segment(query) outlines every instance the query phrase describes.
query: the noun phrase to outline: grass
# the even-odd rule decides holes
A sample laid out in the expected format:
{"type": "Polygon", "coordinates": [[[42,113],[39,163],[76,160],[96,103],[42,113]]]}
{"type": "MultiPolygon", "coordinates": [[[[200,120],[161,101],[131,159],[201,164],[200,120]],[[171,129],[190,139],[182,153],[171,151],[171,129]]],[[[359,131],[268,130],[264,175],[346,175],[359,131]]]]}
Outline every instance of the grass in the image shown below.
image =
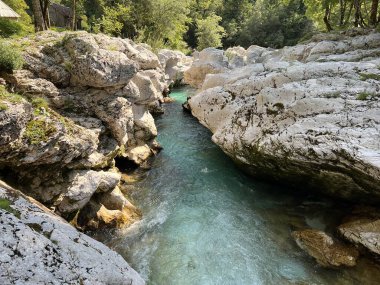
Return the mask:
{"type": "Polygon", "coordinates": [[[363,73],[359,73],[360,77],[362,78],[359,78],[363,81],[369,80],[370,79],[380,81],[380,74],[373,74],[363,73]]]}
{"type": "Polygon", "coordinates": [[[36,145],[42,142],[46,142],[48,139],[50,137],[57,132],[57,130],[55,124],[42,119],[37,119],[30,121],[27,125],[24,136],[32,145],[36,145]]]}
{"type": "Polygon", "coordinates": [[[43,109],[45,109],[45,111],[47,111],[49,107],[48,103],[45,98],[40,97],[36,97],[31,100],[31,103],[34,108],[34,115],[44,115],[43,109]]]}
{"type": "Polygon", "coordinates": [[[361,92],[363,93],[359,93],[357,97],[358,100],[366,100],[373,95],[370,94],[365,92],[361,92]]]}
{"type": "Polygon", "coordinates": [[[8,109],[8,106],[5,104],[1,102],[0,103],[0,111],[4,111],[8,109]]]}
{"type": "Polygon", "coordinates": [[[19,103],[23,101],[24,99],[21,95],[14,93],[9,93],[4,86],[0,86],[0,100],[9,101],[7,102],[15,103],[19,103]]]}
{"type": "Polygon", "coordinates": [[[8,212],[13,214],[14,215],[18,218],[20,217],[20,212],[17,211],[10,207],[11,203],[9,200],[2,198],[0,198],[0,209],[2,209],[8,212]]]}
{"type": "Polygon", "coordinates": [[[14,48],[11,44],[6,43],[0,41],[0,70],[3,70],[7,72],[11,72],[14,70],[20,69],[23,66],[24,62],[23,58],[19,50],[14,48]]]}

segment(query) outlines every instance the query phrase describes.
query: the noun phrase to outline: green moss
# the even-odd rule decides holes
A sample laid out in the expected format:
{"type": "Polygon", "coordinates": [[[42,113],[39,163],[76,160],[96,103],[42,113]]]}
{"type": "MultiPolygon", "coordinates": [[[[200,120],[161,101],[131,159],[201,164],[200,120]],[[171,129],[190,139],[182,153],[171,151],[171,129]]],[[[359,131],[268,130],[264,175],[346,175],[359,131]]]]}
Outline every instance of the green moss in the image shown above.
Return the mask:
{"type": "Polygon", "coordinates": [[[360,73],[358,74],[362,77],[360,79],[364,81],[371,79],[374,80],[380,81],[380,74],[372,74],[360,73]]]}
{"type": "Polygon", "coordinates": [[[370,98],[371,96],[371,94],[364,92],[360,93],[359,93],[357,97],[357,100],[367,100],[369,96],[370,98]]]}
{"type": "Polygon", "coordinates": [[[71,72],[73,68],[73,66],[72,62],[68,61],[65,61],[63,64],[66,71],[71,72]]]}
{"type": "Polygon", "coordinates": [[[11,206],[11,202],[9,200],[2,198],[0,198],[0,209],[2,209],[8,212],[13,214],[14,215],[18,218],[20,217],[20,212],[19,212],[15,210],[11,207],[9,206],[11,206]]]}
{"type": "Polygon", "coordinates": [[[50,137],[57,132],[56,126],[52,123],[42,119],[37,119],[30,121],[27,125],[26,130],[24,136],[28,139],[29,143],[33,144],[34,145],[38,144],[41,142],[46,142],[48,139],[50,137]]]}
{"type": "Polygon", "coordinates": [[[31,100],[31,103],[35,110],[34,109],[34,114],[38,116],[39,115],[44,115],[43,109],[48,110],[49,106],[47,100],[41,97],[36,97],[31,100]]]}
{"type": "Polygon", "coordinates": [[[8,109],[8,106],[5,104],[1,102],[0,103],[0,111],[4,111],[8,109]]]}

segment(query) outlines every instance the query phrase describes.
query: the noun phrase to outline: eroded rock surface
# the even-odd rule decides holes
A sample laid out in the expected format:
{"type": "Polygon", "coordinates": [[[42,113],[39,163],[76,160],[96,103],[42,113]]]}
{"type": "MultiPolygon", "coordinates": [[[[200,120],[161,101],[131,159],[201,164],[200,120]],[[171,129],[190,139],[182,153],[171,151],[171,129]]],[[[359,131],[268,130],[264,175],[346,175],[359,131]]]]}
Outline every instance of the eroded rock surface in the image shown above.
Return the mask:
{"type": "Polygon", "coordinates": [[[158,51],[158,56],[162,67],[165,71],[167,78],[168,84],[176,86],[184,84],[184,74],[190,67],[192,63],[192,57],[189,57],[179,51],[176,51],[165,49],[158,51]]]}
{"type": "Polygon", "coordinates": [[[371,252],[371,253],[380,254],[380,214],[378,210],[371,208],[357,208],[352,215],[341,225],[338,228],[339,233],[347,240],[355,244],[362,246],[371,252]]]}
{"type": "MultiPolygon", "coordinates": [[[[246,51],[244,66],[222,73],[205,75],[205,82],[200,77],[196,85],[203,86],[200,92],[188,101],[194,116],[213,133],[212,140],[248,172],[256,177],[264,178],[319,191],[348,199],[360,199],[373,202],[380,200],[380,62],[379,54],[380,44],[380,34],[372,32],[355,37],[342,36],[337,40],[318,41],[277,50],[266,49],[253,46],[246,51]]],[[[194,68],[203,64],[201,60],[193,64],[194,68]]],[[[218,57],[222,61],[223,53],[219,53],[218,57]]]]}
{"type": "Polygon", "coordinates": [[[9,187],[0,180],[0,225],[1,229],[0,242],[0,283],[5,285],[10,284],[92,284],[112,284],[139,285],[145,283],[137,273],[127,263],[121,256],[104,245],[79,232],[64,220],[34,200],[9,187]]]}
{"type": "MultiPolygon", "coordinates": [[[[145,45],[136,44],[130,40],[90,34],[84,32],[72,33],[43,32],[20,40],[25,48],[23,54],[25,61],[24,70],[18,70],[11,74],[2,74],[8,85],[8,90],[13,89],[23,96],[9,93],[1,86],[0,133],[0,176],[18,186],[21,190],[47,205],[66,218],[71,219],[90,202],[104,213],[108,210],[132,214],[131,220],[124,215],[112,215],[121,219],[116,222],[112,219],[112,224],[133,220],[139,215],[133,207],[110,209],[97,201],[101,194],[104,202],[108,194],[112,196],[120,181],[120,176],[115,168],[115,157],[120,157],[126,164],[131,163],[138,166],[143,163],[156,153],[159,147],[155,140],[157,131],[154,120],[149,110],[160,105],[163,100],[163,93],[167,88],[165,73],[157,56],[145,45]]],[[[98,211],[94,211],[95,219],[98,211]]]]}

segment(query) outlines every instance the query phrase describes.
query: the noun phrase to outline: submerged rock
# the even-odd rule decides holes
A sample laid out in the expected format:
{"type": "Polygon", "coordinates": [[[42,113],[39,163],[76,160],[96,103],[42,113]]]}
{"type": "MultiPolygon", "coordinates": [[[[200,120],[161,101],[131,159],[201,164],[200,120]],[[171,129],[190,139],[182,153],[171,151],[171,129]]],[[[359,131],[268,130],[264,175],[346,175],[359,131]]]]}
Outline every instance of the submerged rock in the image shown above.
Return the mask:
{"type": "Polygon", "coordinates": [[[320,266],[328,267],[351,266],[355,266],[359,253],[356,249],[351,246],[344,245],[331,237],[325,233],[321,231],[309,229],[308,230],[294,231],[292,235],[296,242],[299,247],[307,252],[310,256],[314,257],[320,266]]]}
{"type": "Polygon", "coordinates": [[[0,236],[0,283],[5,284],[78,284],[137,284],[146,284],[141,278],[127,263],[121,256],[104,245],[79,232],[64,220],[34,200],[9,187],[0,180],[0,222],[2,226],[2,232],[0,236]]]}
{"type": "MultiPolygon", "coordinates": [[[[197,82],[197,87],[203,85],[202,90],[188,101],[193,115],[213,133],[212,140],[239,165],[253,176],[302,187],[306,192],[311,189],[347,199],[380,202],[380,60],[379,56],[380,42],[380,33],[370,33],[356,37],[345,36],[339,41],[321,41],[275,50],[252,47],[245,66],[224,73],[203,75],[197,82]]],[[[209,60],[194,61],[193,68],[197,68],[203,61],[206,66],[209,60]]],[[[222,61],[223,54],[220,50],[217,57],[222,61]]]]}

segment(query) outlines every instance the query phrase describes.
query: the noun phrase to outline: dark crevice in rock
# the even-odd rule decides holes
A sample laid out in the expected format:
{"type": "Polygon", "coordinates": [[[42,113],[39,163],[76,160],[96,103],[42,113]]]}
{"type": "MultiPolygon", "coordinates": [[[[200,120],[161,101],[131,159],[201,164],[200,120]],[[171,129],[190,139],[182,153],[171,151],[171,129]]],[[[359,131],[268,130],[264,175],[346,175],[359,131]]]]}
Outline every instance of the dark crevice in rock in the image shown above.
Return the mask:
{"type": "Polygon", "coordinates": [[[139,166],[136,162],[125,157],[119,156],[117,157],[115,157],[115,165],[121,172],[125,172],[127,173],[132,172],[140,167],[139,166]]]}

